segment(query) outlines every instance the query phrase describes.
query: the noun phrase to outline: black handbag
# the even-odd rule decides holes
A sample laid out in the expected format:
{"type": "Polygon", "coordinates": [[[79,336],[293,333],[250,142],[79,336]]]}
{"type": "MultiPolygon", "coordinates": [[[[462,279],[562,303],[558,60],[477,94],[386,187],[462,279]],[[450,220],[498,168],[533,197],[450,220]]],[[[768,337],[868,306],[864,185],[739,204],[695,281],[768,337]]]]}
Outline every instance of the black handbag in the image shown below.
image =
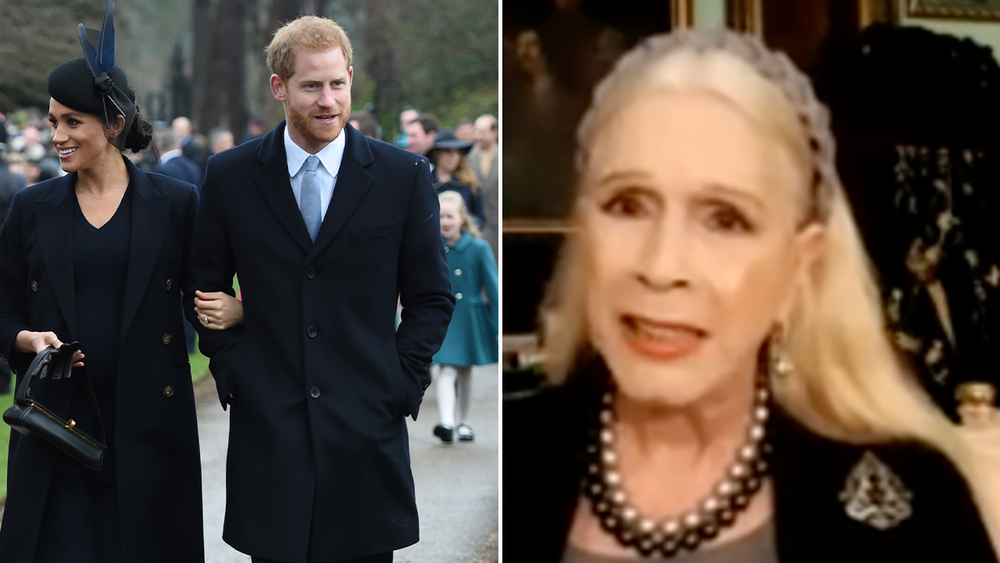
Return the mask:
{"type": "Polygon", "coordinates": [[[72,419],[66,421],[31,398],[31,381],[34,377],[40,380],[50,376],[53,381],[71,377],[74,354],[80,347],[78,342],[63,344],[59,349],[49,347],[39,353],[31,363],[16,392],[14,404],[3,413],[3,420],[20,433],[46,441],[90,469],[97,471],[102,467],[104,454],[106,450],[104,432],[91,381],[85,369],[79,369],[95,412],[101,438],[97,440],[78,429],[72,419]]]}

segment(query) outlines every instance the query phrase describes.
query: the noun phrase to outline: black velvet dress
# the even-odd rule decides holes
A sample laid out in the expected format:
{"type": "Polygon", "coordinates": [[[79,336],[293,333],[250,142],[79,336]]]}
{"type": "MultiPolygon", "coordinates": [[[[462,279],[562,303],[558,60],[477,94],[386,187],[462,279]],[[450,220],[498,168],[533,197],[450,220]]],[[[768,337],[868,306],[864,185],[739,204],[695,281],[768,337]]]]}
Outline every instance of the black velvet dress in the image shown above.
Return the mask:
{"type": "MultiPolygon", "coordinates": [[[[908,442],[864,445],[838,442],[813,433],[775,404],[767,429],[772,448],[771,473],[774,506],[773,527],[778,562],[784,563],[882,563],[891,561],[998,563],[966,482],[946,457],[920,444],[908,442]],[[881,524],[866,517],[882,510],[887,514],[904,504],[908,508],[881,524]],[[878,459],[879,472],[864,475],[864,459],[878,459]],[[851,508],[857,502],[871,512],[862,514],[851,508]],[[906,500],[894,506],[890,490],[906,500]]],[[[504,401],[503,518],[505,560],[539,563],[560,563],[566,554],[569,534],[587,472],[588,431],[596,425],[598,408],[610,374],[601,360],[585,361],[565,384],[504,401]]]]}
{"type": "MultiPolygon", "coordinates": [[[[131,226],[131,191],[127,189],[113,217],[100,228],[93,227],[83,214],[78,202],[74,201],[72,237],[73,272],[79,340],[85,357],[84,363],[93,384],[108,448],[102,469],[96,472],[84,468],[68,458],[60,457],[54,473],[43,519],[44,534],[40,536],[37,555],[40,563],[67,561],[103,563],[121,561],[121,527],[115,463],[116,392],[121,340],[121,322],[128,266],[131,226]]],[[[97,424],[93,418],[85,422],[92,428],[97,424]]],[[[94,414],[80,411],[84,418],[94,414]]]]}

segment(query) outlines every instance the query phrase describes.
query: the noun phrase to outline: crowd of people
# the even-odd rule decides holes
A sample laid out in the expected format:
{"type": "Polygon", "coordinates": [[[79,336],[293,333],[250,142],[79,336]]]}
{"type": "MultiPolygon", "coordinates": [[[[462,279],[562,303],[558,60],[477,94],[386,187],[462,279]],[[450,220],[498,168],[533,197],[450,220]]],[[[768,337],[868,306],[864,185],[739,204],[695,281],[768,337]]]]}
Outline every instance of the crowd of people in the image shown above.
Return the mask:
{"type": "Polygon", "coordinates": [[[455,128],[440,127],[436,116],[407,107],[399,115],[400,133],[393,143],[429,159],[432,183],[441,201],[441,232],[446,245],[451,286],[457,300],[455,312],[442,348],[433,360],[438,374],[436,387],[440,420],[432,432],[445,444],[474,441],[474,432],[468,424],[473,366],[495,364],[498,360],[498,243],[500,228],[498,221],[498,122],[495,116],[485,114],[477,118],[474,124],[466,118],[460,119],[455,128]]]}
{"type": "Polygon", "coordinates": [[[266,50],[271,91],[287,118],[268,133],[255,129],[239,146],[224,129],[201,135],[188,117],[152,124],[144,117],[132,86],[143,82],[114,64],[113,0],[95,40],[81,34],[84,56],[61,63],[48,76],[50,144],[41,147],[37,127],[24,127],[10,146],[26,160],[56,159],[62,172],[47,180],[11,174],[16,184],[0,237],[0,350],[22,383],[15,400],[45,407],[69,421],[47,434],[12,432],[0,560],[13,563],[175,561],[204,561],[199,443],[190,365],[195,330],[230,422],[225,541],[257,562],[384,562],[419,538],[406,417],[416,418],[435,363],[450,380],[449,440],[473,441],[468,415],[469,368],[498,361],[498,287],[496,253],[478,232],[497,223],[497,122],[483,115],[474,159],[465,160],[474,148],[428,114],[416,114],[423,135],[404,149],[381,141],[378,120],[363,111],[351,115],[352,48],[344,29],[330,19],[305,15],[279,28],[266,50]],[[38,357],[71,364],[73,376],[32,381],[38,357]],[[55,446],[61,440],[82,440],[99,461],[88,465],[55,446]],[[458,427],[454,429],[454,391],[459,395],[458,427]],[[174,537],[164,544],[158,540],[168,528],[174,537]]]}
{"type": "Polygon", "coordinates": [[[452,191],[460,193],[483,238],[488,241],[497,260],[500,228],[498,220],[499,198],[498,142],[499,132],[497,117],[489,114],[480,115],[474,123],[466,118],[461,118],[455,128],[441,127],[436,116],[408,107],[400,113],[399,120],[401,133],[393,140],[395,144],[430,160],[433,183],[437,192],[452,191]]]}

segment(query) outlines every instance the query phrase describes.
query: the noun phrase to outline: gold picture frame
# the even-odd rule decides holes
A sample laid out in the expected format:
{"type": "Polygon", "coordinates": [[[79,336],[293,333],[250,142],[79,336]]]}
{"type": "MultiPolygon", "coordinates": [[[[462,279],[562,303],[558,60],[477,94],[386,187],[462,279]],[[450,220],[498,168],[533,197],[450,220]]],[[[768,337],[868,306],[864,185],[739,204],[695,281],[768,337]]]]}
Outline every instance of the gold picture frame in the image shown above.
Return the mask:
{"type": "Polygon", "coordinates": [[[670,7],[671,19],[673,29],[688,29],[694,26],[694,8],[693,4],[694,0],[669,0],[670,7]]]}
{"type": "Polygon", "coordinates": [[[902,0],[906,16],[912,18],[939,18],[986,21],[1000,21],[1000,0],[902,0]]]}
{"type": "Polygon", "coordinates": [[[763,0],[726,0],[726,7],[727,27],[734,30],[759,36],[763,35],[763,0]]]}

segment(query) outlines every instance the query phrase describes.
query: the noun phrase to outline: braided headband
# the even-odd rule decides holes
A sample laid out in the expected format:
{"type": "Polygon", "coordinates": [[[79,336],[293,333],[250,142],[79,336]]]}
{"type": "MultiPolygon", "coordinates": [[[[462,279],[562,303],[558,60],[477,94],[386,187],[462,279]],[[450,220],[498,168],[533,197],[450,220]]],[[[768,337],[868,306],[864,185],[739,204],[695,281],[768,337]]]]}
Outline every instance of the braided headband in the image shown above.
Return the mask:
{"type": "Polygon", "coordinates": [[[578,132],[578,144],[583,145],[583,132],[590,128],[595,107],[601,106],[618,82],[639,74],[653,61],[662,59],[672,54],[685,51],[698,53],[723,52],[730,54],[747,63],[763,77],[778,87],[795,112],[808,137],[812,155],[813,176],[811,217],[824,222],[828,217],[834,192],[841,185],[835,167],[835,143],[830,127],[829,111],[817,99],[807,76],[800,72],[785,54],[769,50],[759,38],[726,30],[714,31],[683,30],[648,38],[620,58],[613,69],[596,88],[591,108],[584,117],[578,132]]]}

